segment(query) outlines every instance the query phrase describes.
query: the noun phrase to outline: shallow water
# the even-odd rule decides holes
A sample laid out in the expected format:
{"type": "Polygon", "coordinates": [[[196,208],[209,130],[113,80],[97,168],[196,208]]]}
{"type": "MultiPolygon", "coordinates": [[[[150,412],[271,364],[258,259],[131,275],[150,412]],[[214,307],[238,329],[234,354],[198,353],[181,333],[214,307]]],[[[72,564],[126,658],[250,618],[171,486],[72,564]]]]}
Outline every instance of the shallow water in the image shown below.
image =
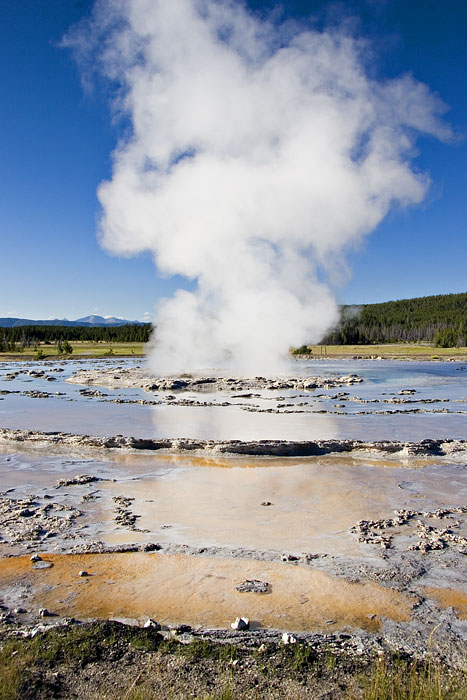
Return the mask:
{"type": "MultiPolygon", "coordinates": [[[[99,435],[121,434],[142,437],[182,437],[225,440],[230,439],[252,440],[266,439],[305,440],[334,438],[416,440],[427,438],[467,438],[467,367],[466,363],[442,362],[358,361],[346,360],[324,361],[291,361],[290,373],[295,376],[306,375],[338,376],[355,373],[365,380],[360,384],[335,390],[261,392],[261,398],[233,399],[228,393],[202,394],[202,400],[218,403],[229,400],[240,405],[199,407],[195,406],[119,404],[110,403],[112,399],[133,400],[164,398],[163,393],[155,396],[140,389],[101,390],[107,396],[100,398],[82,397],[79,386],[65,381],[70,375],[82,368],[141,366],[141,360],[88,360],[51,363],[0,363],[0,390],[19,392],[0,395],[0,426],[99,435]],[[45,370],[55,381],[29,377],[25,372],[8,382],[5,377],[10,371],[45,370]],[[405,403],[386,403],[393,398],[399,398],[398,392],[408,388],[416,390],[412,396],[404,396],[405,403]],[[50,392],[49,398],[32,398],[22,393],[31,390],[50,392]],[[260,412],[288,404],[278,413],[260,412]],[[348,391],[348,397],[334,398],[339,391],[348,391]],[[244,410],[245,406],[259,409],[252,412],[244,410]],[[416,408],[421,413],[406,413],[416,408]],[[57,367],[64,372],[53,373],[57,367]]],[[[185,398],[200,398],[200,393],[183,393],[185,398]]]]}
{"type": "MultiPolygon", "coordinates": [[[[299,458],[205,458],[194,455],[135,454],[114,452],[103,458],[92,458],[89,453],[46,454],[38,447],[21,452],[14,446],[0,448],[0,480],[4,496],[16,500],[32,494],[37,508],[56,501],[84,512],[64,537],[44,538],[41,546],[63,550],[90,540],[99,540],[107,546],[151,542],[265,551],[338,555],[381,564],[381,548],[360,544],[350,528],[360,519],[392,517],[396,508],[424,511],[467,504],[467,482],[465,465],[448,463],[445,458],[378,459],[371,456],[352,457],[348,455],[299,458]],[[117,524],[115,496],[132,499],[127,509],[137,515],[136,530],[117,524]],[[57,486],[58,480],[84,473],[100,480],[84,485],[57,486]]],[[[396,550],[416,541],[413,524],[391,529],[396,550]]],[[[21,552],[25,542],[14,543],[0,524],[0,554],[21,552]]],[[[467,517],[461,516],[460,535],[467,536],[467,517]]]]}
{"type": "Polygon", "coordinates": [[[252,628],[269,627],[299,631],[323,630],[328,632],[349,627],[378,631],[381,617],[401,621],[409,619],[414,601],[412,596],[392,591],[374,583],[357,584],[335,579],[312,569],[274,563],[188,556],[131,553],[127,554],[67,555],[49,555],[45,557],[54,567],[34,571],[27,556],[0,560],[0,586],[8,603],[46,607],[63,616],[133,619],[140,622],[150,617],[164,623],[175,623],[181,619],[190,624],[212,627],[228,627],[239,613],[250,618],[252,628]],[[266,594],[240,593],[235,589],[245,578],[269,582],[269,590],[266,594]],[[85,578],[78,577],[79,570],[86,570],[90,575],[85,578]]]}

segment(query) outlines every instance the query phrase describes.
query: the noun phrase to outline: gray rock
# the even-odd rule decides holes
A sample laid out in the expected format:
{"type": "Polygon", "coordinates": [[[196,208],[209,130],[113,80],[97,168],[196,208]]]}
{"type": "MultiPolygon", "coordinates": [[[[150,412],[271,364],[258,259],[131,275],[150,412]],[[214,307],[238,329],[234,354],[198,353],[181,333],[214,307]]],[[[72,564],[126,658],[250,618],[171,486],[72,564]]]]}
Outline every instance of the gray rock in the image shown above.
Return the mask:
{"type": "Polygon", "coordinates": [[[228,440],[199,440],[183,438],[166,438],[156,439],[117,435],[111,436],[94,436],[63,433],[53,433],[5,428],[0,428],[0,442],[52,443],[56,445],[70,445],[74,447],[80,446],[104,449],[149,450],[167,450],[182,451],[204,450],[210,453],[221,454],[226,453],[236,454],[282,456],[318,456],[333,453],[360,453],[369,451],[387,454],[398,454],[402,457],[422,455],[437,456],[467,452],[467,441],[450,439],[427,439],[416,442],[406,442],[389,440],[377,441],[365,441],[349,439],[305,441],[270,440],[250,441],[228,440]]]}
{"type": "Polygon", "coordinates": [[[33,565],[31,568],[35,570],[48,569],[53,567],[53,563],[51,562],[41,560],[33,565]]]}
{"type": "Polygon", "coordinates": [[[141,547],[141,551],[146,552],[148,552],[157,551],[161,549],[161,545],[154,543],[146,543],[141,547]]]}
{"type": "Polygon", "coordinates": [[[85,474],[81,474],[68,479],[62,479],[57,482],[56,488],[73,485],[82,485],[95,482],[102,480],[95,476],[85,474]]]}
{"type": "Polygon", "coordinates": [[[18,515],[21,517],[30,517],[34,515],[36,511],[28,508],[24,508],[18,512],[18,515]]]}
{"type": "Polygon", "coordinates": [[[269,583],[254,579],[250,580],[246,580],[236,587],[237,591],[241,592],[266,593],[269,588],[269,583]]]}

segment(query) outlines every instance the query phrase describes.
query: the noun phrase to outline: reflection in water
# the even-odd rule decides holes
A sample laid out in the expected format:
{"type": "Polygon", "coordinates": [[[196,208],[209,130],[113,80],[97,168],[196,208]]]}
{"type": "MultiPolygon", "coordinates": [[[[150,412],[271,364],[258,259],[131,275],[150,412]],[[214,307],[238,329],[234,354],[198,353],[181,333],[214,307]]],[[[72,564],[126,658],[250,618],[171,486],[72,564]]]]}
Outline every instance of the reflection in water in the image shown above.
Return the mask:
{"type": "MultiPolygon", "coordinates": [[[[124,493],[135,499],[132,508],[139,515],[138,528],[149,531],[165,541],[209,545],[300,553],[329,553],[358,556],[360,548],[349,528],[360,518],[371,517],[384,510],[391,512],[391,501],[397,494],[397,474],[390,469],[384,477],[385,491],[381,491],[381,472],[362,467],[346,470],[330,464],[324,469],[320,463],[290,461],[286,466],[278,462],[268,468],[255,468],[256,462],[253,458],[250,462],[250,469],[235,467],[229,469],[209,468],[189,468],[172,472],[169,478],[147,476],[139,481],[111,483],[104,487],[112,494],[124,493]]],[[[126,533],[115,531],[108,534],[106,540],[112,543],[125,542],[126,533]]],[[[372,555],[371,550],[364,554],[372,555]]]]}
{"type": "MultiPolygon", "coordinates": [[[[351,531],[351,527],[359,520],[392,517],[395,509],[426,510],[453,505],[464,505],[467,501],[467,485],[463,466],[432,466],[421,469],[370,466],[364,462],[344,465],[337,460],[305,459],[274,460],[268,468],[260,468],[253,457],[249,469],[233,466],[229,469],[212,467],[188,466],[155,475],[148,474],[139,480],[132,478],[102,486],[109,495],[125,494],[133,497],[132,511],[139,515],[138,527],[151,533],[131,536],[143,542],[154,535],[160,541],[208,546],[212,545],[296,553],[321,553],[379,560],[379,549],[361,545],[351,531]]],[[[119,529],[107,532],[106,541],[121,543],[128,541],[128,534],[119,529]]],[[[412,527],[391,530],[394,536],[411,534],[412,527]]]]}
{"type": "MultiPolygon", "coordinates": [[[[394,509],[432,510],[438,507],[464,506],[467,502],[467,486],[464,465],[449,463],[450,458],[421,458],[380,460],[373,456],[330,455],[304,458],[206,457],[198,455],[112,453],[103,458],[89,459],[90,451],[45,456],[37,447],[23,454],[3,446],[0,450],[0,480],[4,495],[17,500],[34,493],[38,509],[57,500],[84,513],[76,522],[80,544],[86,539],[99,540],[107,544],[125,544],[135,542],[153,542],[241,548],[264,551],[341,555],[380,561],[380,549],[360,543],[350,530],[358,520],[393,517],[394,509]],[[116,495],[132,499],[128,508],[137,518],[136,531],[116,523],[116,495]],[[58,481],[83,473],[98,477],[97,482],[54,489],[58,481]]],[[[8,533],[0,526],[0,553],[22,552],[21,546],[9,545],[8,533]]],[[[391,532],[395,538],[413,536],[412,527],[403,526],[400,533],[395,527],[391,532]]],[[[69,549],[71,540],[60,541],[54,538],[55,547],[69,549]]]]}
{"type": "Polygon", "coordinates": [[[186,437],[204,439],[229,440],[233,439],[244,440],[276,439],[285,440],[307,440],[336,438],[338,434],[335,418],[328,415],[315,416],[300,414],[271,414],[246,412],[233,407],[221,407],[190,408],[171,406],[159,406],[152,409],[152,419],[156,436],[177,437],[186,437]]]}

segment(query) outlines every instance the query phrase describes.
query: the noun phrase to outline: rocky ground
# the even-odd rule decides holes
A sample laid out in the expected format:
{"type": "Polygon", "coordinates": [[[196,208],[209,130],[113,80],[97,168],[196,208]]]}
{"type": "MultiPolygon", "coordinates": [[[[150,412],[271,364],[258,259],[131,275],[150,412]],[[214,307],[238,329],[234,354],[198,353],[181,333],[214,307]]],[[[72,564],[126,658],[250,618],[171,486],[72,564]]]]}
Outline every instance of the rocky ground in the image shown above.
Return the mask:
{"type": "Polygon", "coordinates": [[[0,632],[1,694],[2,699],[41,700],[47,698],[87,698],[98,700],[118,698],[171,700],[183,698],[260,700],[264,698],[298,700],[324,700],[386,698],[386,690],[392,685],[399,690],[398,698],[417,697],[440,697],[459,700],[465,698],[466,684],[462,673],[446,666],[418,663],[409,657],[394,657],[389,649],[366,652],[354,644],[347,636],[314,639],[294,638],[286,642],[274,632],[260,638],[252,633],[231,633],[223,638],[210,637],[196,630],[181,628],[158,631],[156,627],[136,628],[113,622],[82,624],[70,621],[64,626],[46,629],[40,626],[30,630],[5,628],[0,632]]]}
{"type": "Polygon", "coordinates": [[[165,450],[180,452],[190,451],[269,456],[309,456],[336,453],[400,454],[400,456],[431,455],[442,456],[465,452],[467,448],[467,440],[428,439],[417,442],[391,440],[377,441],[366,441],[349,439],[302,441],[272,440],[247,441],[235,440],[209,440],[182,438],[168,438],[154,439],[120,435],[108,436],[93,436],[78,434],[0,428],[0,443],[21,443],[95,448],[99,449],[148,450],[154,451],[165,450]]]}

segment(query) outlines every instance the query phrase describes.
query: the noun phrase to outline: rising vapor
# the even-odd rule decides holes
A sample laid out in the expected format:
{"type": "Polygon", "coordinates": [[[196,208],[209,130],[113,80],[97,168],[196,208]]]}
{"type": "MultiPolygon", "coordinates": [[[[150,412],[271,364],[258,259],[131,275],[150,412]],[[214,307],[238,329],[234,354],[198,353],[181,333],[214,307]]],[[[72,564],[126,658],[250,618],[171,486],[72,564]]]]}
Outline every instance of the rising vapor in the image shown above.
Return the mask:
{"type": "Polygon", "coordinates": [[[445,106],[425,86],[408,75],[382,81],[369,76],[367,44],[338,30],[314,31],[295,25],[281,25],[251,14],[240,1],[225,0],[99,0],[89,21],[71,32],[65,42],[109,80],[114,90],[114,107],[130,124],[114,152],[112,178],[99,186],[98,195],[103,210],[100,224],[102,245],[114,253],[128,255],[151,250],[160,274],[179,274],[196,281],[195,292],[180,291],[159,304],[156,317],[157,335],[150,361],[153,371],[164,373],[223,365],[244,373],[273,373],[281,370],[290,346],[318,341],[338,315],[327,281],[348,248],[374,229],[393,206],[405,206],[422,201],[430,180],[413,168],[410,161],[418,131],[448,139],[450,130],[439,120],[445,106]]]}

